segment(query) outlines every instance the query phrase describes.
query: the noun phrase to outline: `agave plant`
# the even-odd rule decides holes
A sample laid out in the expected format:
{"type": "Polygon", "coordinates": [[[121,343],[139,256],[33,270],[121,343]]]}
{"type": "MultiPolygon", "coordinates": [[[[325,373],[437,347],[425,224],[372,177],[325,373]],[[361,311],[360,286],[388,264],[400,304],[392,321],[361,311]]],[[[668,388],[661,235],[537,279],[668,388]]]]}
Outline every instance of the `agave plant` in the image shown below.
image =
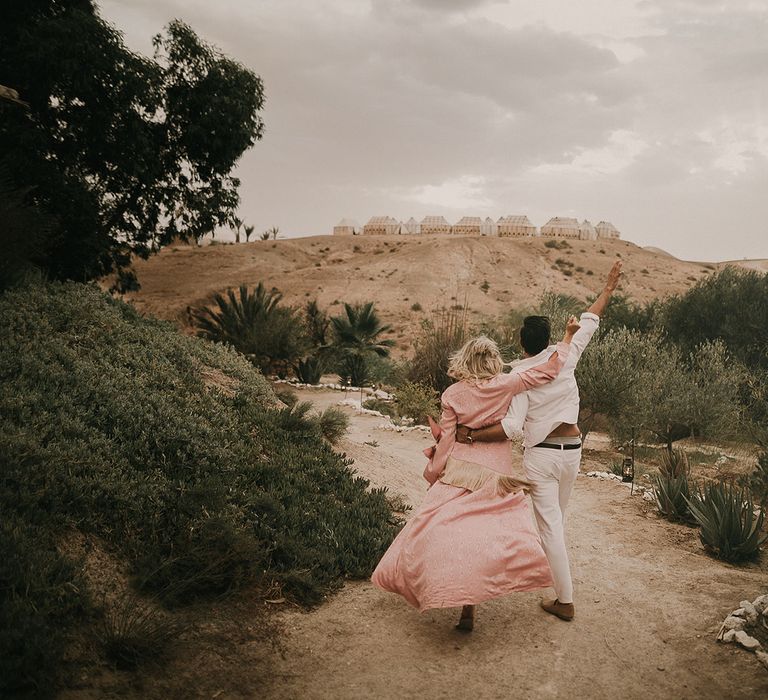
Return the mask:
{"type": "Polygon", "coordinates": [[[294,366],[295,373],[300,382],[313,385],[318,384],[322,375],[322,363],[318,357],[310,356],[304,359],[300,359],[294,366]]]}
{"type": "Polygon", "coordinates": [[[689,508],[688,499],[690,495],[690,485],[687,470],[678,476],[662,470],[654,479],[654,493],[658,509],[662,516],[671,521],[692,524],[696,522],[689,508]]]}
{"type": "Polygon", "coordinates": [[[686,500],[693,516],[701,528],[700,537],[702,544],[717,557],[729,562],[737,562],[752,559],[758,555],[760,548],[768,538],[762,531],[766,512],[759,508],[756,515],[754,504],[748,491],[725,483],[707,485],[698,489],[686,500]]]}
{"type": "Polygon", "coordinates": [[[671,451],[666,450],[662,453],[660,470],[662,474],[667,475],[673,478],[678,478],[687,474],[689,470],[689,461],[687,455],[683,449],[672,449],[671,451]]]}

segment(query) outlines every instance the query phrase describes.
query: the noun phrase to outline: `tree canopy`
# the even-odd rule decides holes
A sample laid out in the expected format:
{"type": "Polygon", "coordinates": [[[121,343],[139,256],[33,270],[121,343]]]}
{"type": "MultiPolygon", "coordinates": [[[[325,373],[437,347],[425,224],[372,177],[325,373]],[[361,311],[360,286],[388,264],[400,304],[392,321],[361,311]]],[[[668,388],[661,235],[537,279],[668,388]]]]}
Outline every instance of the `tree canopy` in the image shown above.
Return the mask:
{"type": "Polygon", "coordinates": [[[116,271],[124,288],[136,282],[130,270],[131,256],[145,257],[176,238],[195,239],[232,220],[239,202],[238,181],[231,173],[241,154],[263,136],[263,123],[258,113],[264,102],[263,84],[257,75],[202,41],[188,25],[176,20],[153,39],[155,53],[151,59],[126,49],[119,31],[99,18],[92,0],[7,0],[0,11],[0,84],[16,89],[29,108],[0,99],[0,147],[3,169],[14,191],[24,191],[26,203],[49,217],[53,228],[45,246],[31,261],[52,277],[85,281],[116,271]]]}

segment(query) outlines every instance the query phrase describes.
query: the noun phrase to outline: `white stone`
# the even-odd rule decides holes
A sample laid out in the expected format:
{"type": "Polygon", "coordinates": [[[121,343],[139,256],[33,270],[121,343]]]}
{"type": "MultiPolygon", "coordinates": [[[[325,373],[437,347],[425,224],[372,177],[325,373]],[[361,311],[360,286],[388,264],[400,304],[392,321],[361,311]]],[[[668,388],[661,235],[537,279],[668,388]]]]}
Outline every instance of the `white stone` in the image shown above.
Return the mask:
{"type": "Polygon", "coordinates": [[[745,624],[745,620],[739,617],[732,616],[728,616],[724,621],[721,629],[726,630],[732,629],[737,630],[742,630],[745,624]]]}
{"type": "Polygon", "coordinates": [[[745,618],[746,616],[744,608],[738,608],[731,613],[731,616],[739,617],[741,618],[745,618]]]}
{"type": "Polygon", "coordinates": [[[753,601],[753,604],[758,613],[764,614],[767,609],[768,611],[768,595],[761,595],[753,601]]]}
{"type": "Polygon", "coordinates": [[[731,629],[724,632],[722,636],[720,637],[720,641],[724,643],[732,643],[735,637],[736,631],[731,629]]]}
{"type": "Polygon", "coordinates": [[[744,616],[748,623],[748,624],[753,625],[757,623],[758,617],[758,613],[755,608],[751,602],[745,600],[740,603],[741,607],[744,611],[744,616]]]}
{"type": "Polygon", "coordinates": [[[656,500],[653,491],[646,491],[643,495],[643,499],[650,502],[654,502],[656,500]]]}
{"type": "Polygon", "coordinates": [[[749,651],[755,651],[761,648],[760,642],[756,639],[752,637],[742,630],[740,630],[735,632],[734,641],[749,651]]]}

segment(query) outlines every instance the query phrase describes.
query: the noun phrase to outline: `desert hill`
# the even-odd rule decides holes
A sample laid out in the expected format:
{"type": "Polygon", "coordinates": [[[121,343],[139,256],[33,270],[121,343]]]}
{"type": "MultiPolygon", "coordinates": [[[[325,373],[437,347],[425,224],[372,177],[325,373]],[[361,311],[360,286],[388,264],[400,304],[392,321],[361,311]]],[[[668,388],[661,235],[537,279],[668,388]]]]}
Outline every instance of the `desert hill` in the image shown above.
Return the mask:
{"type": "Polygon", "coordinates": [[[282,240],[194,247],[185,245],[170,247],[146,261],[138,261],[137,274],[143,289],[129,298],[140,311],[186,324],[188,307],[206,303],[213,294],[244,282],[252,286],[261,281],[282,291],[287,302],[296,305],[315,297],[323,307],[333,307],[342,302],[374,300],[384,320],[393,325],[400,349],[407,347],[410,334],[432,310],[466,302],[473,317],[500,315],[511,308],[531,307],[545,290],[554,290],[584,299],[598,291],[614,259],[623,258],[626,274],[621,290],[640,302],[682,291],[716,269],[719,265],[687,262],[619,240],[569,241],[560,248],[550,247],[555,239],[517,239],[490,237],[435,236],[413,237],[397,236],[343,237],[317,236],[282,240]]]}

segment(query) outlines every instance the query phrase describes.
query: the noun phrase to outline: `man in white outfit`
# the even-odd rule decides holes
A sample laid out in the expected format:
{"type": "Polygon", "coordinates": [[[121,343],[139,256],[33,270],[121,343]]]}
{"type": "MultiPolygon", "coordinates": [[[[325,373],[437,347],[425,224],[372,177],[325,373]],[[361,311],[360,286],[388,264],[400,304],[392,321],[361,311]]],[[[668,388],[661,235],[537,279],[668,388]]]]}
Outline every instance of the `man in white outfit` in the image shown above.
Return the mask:
{"type": "MultiPolygon", "coordinates": [[[[542,602],[542,609],[568,622],[574,618],[573,590],[564,531],[566,507],[579,469],[581,457],[581,433],[578,426],[579,394],[574,373],[578,360],[598,327],[600,318],[620,280],[622,264],[619,260],[612,268],[603,291],[580,319],[580,329],[573,337],[570,354],[559,375],[550,383],[515,396],[504,419],[498,424],[474,430],[458,425],[456,438],[458,442],[473,443],[522,438],[524,449],[524,466],[526,477],[531,485],[530,491],[541,540],[551,568],[556,596],[554,600],[542,602]]],[[[550,332],[549,319],[533,315],[525,319],[520,335],[525,356],[511,371],[522,371],[546,361],[557,347],[549,344],[550,332]]]]}

